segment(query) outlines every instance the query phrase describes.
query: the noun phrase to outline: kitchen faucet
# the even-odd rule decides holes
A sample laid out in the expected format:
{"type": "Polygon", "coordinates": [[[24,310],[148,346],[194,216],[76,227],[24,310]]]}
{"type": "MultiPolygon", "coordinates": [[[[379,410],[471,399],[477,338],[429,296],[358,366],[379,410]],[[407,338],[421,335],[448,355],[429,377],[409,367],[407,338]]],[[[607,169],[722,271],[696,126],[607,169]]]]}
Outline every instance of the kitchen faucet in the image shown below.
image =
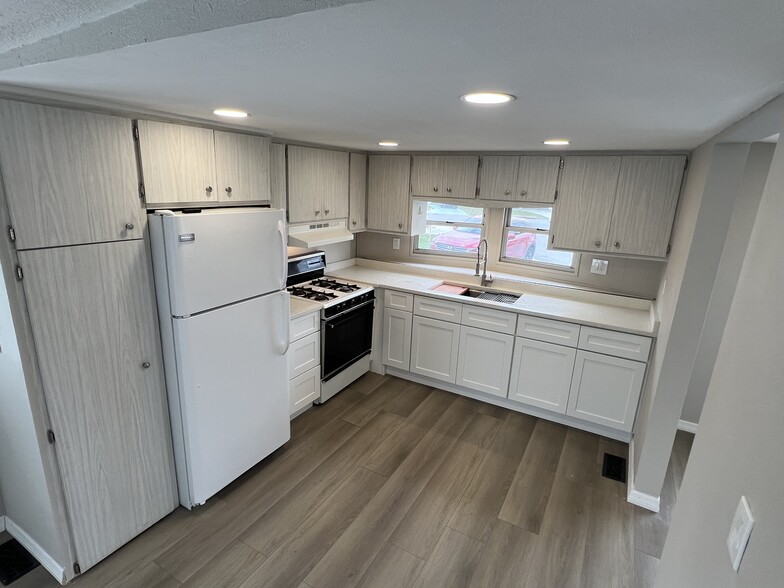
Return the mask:
{"type": "Polygon", "coordinates": [[[493,282],[493,276],[487,274],[488,241],[482,238],[477,249],[477,260],[475,272],[475,276],[480,276],[480,265],[483,265],[480,285],[484,286],[493,282]],[[482,244],[484,244],[484,260],[481,259],[481,254],[482,244]]]}

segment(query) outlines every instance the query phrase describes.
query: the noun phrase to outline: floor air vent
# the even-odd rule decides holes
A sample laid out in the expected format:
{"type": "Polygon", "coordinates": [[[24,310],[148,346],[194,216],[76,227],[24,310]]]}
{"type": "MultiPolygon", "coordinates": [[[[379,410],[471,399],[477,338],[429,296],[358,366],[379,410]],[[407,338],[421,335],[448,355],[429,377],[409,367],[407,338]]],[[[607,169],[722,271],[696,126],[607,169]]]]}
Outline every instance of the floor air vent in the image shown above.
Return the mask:
{"type": "Polygon", "coordinates": [[[625,458],[605,453],[604,456],[602,470],[602,475],[607,478],[618,481],[622,483],[626,483],[627,467],[627,461],[625,458]]]}
{"type": "Polygon", "coordinates": [[[10,584],[30,571],[40,564],[21,546],[16,539],[12,539],[0,545],[0,583],[5,586],[10,584]]]}

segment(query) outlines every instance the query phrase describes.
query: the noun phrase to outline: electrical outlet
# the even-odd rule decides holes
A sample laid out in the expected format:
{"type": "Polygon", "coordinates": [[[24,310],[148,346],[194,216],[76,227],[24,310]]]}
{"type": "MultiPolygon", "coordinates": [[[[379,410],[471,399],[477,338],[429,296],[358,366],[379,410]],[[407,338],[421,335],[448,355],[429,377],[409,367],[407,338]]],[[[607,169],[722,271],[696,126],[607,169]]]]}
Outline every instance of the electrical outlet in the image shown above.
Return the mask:
{"type": "Polygon", "coordinates": [[[735,513],[727,540],[727,545],[732,565],[734,571],[738,571],[744,553],[754,524],[754,521],[749,504],[745,496],[742,496],[735,513]]]}
{"type": "Polygon", "coordinates": [[[607,275],[608,264],[608,260],[594,259],[592,261],[590,272],[596,274],[603,275],[607,275]]]}
{"type": "Polygon", "coordinates": [[[393,238],[392,242],[392,246],[393,250],[399,250],[400,248],[400,238],[393,238]]]}

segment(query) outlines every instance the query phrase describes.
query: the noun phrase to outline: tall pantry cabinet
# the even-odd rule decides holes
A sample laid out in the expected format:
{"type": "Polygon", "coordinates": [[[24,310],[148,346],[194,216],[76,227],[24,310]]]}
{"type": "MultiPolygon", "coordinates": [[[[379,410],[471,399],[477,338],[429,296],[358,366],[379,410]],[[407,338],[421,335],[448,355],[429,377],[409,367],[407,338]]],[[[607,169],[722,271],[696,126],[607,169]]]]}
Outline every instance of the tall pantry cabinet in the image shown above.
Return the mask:
{"type": "MultiPolygon", "coordinates": [[[[3,267],[3,273],[14,272],[18,281],[16,304],[27,308],[26,325],[16,324],[17,340],[26,340],[42,391],[44,415],[37,415],[40,432],[54,451],[57,475],[50,488],[53,501],[62,501],[73,561],[64,565],[66,580],[92,566],[176,508],[177,499],[169,424],[148,247],[144,239],[145,217],[139,191],[131,121],[118,117],[11,101],[0,101],[0,167],[6,200],[4,214],[9,224],[5,264],[16,262],[16,267],[3,267]]],[[[18,393],[35,395],[39,390],[29,386],[18,393]]]]}

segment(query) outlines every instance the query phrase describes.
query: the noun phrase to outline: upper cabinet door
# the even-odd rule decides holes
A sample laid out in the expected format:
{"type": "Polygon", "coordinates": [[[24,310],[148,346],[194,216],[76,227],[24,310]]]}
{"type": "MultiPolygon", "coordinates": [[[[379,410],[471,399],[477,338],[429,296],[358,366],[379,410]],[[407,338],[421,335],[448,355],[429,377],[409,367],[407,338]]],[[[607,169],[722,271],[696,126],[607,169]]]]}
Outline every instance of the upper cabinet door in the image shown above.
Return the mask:
{"type": "Polygon", "coordinates": [[[286,199],[287,189],[286,166],[286,146],[283,144],[272,143],[270,149],[270,204],[272,208],[287,210],[287,205],[286,199]]]}
{"type": "Polygon", "coordinates": [[[349,223],[348,228],[352,231],[364,231],[366,227],[366,221],[367,175],[367,154],[351,153],[350,158],[349,172],[350,176],[349,183],[349,223]]]}
{"type": "Polygon", "coordinates": [[[472,199],[476,197],[477,179],[479,160],[478,156],[467,156],[443,156],[442,177],[441,183],[442,189],[441,197],[451,198],[472,199]]]}
{"type": "Polygon", "coordinates": [[[608,252],[659,257],[666,257],[670,234],[672,227],[686,161],[686,156],[623,156],[621,166],[615,203],[607,248],[608,252]]]}
{"type": "Polygon", "coordinates": [[[407,232],[410,214],[409,201],[411,158],[405,155],[371,155],[368,159],[367,229],[386,232],[407,232]]]}
{"type": "Polygon", "coordinates": [[[319,167],[319,149],[289,145],[288,150],[288,183],[289,205],[289,223],[295,223],[322,219],[321,191],[320,180],[318,171],[319,167]]]}
{"type": "Polygon", "coordinates": [[[593,251],[605,251],[615,196],[621,160],[621,156],[570,156],[564,158],[564,166],[561,178],[559,197],[556,203],[551,226],[551,243],[554,248],[593,251]]]}
{"type": "Polygon", "coordinates": [[[12,221],[16,234],[16,248],[27,249],[142,238],[142,218],[131,122],[123,118],[11,101],[0,101],[0,161],[12,221]]]}
{"type": "Polygon", "coordinates": [[[214,131],[218,193],[218,200],[222,202],[270,201],[270,140],[265,137],[218,131],[214,131]]]}
{"type": "Polygon", "coordinates": [[[349,156],[347,152],[321,149],[319,153],[319,182],[321,189],[321,195],[323,212],[322,217],[328,220],[348,218],[349,212],[349,156]]]}
{"type": "Polygon", "coordinates": [[[216,184],[214,139],[212,130],[198,127],[142,120],[138,120],[138,126],[142,173],[145,190],[146,205],[191,202],[218,202],[218,197],[216,184]]]}
{"type": "Polygon", "coordinates": [[[479,198],[489,200],[514,200],[517,192],[517,180],[520,157],[516,156],[484,156],[480,176],[480,185],[479,198]]]}
{"type": "Polygon", "coordinates": [[[441,185],[442,181],[443,161],[445,157],[439,156],[421,156],[415,155],[413,159],[411,174],[411,193],[416,196],[433,197],[447,197],[441,185]]]}
{"type": "Polygon", "coordinates": [[[543,203],[554,203],[561,157],[559,156],[522,156],[519,163],[517,181],[513,199],[530,202],[543,203]]]}

